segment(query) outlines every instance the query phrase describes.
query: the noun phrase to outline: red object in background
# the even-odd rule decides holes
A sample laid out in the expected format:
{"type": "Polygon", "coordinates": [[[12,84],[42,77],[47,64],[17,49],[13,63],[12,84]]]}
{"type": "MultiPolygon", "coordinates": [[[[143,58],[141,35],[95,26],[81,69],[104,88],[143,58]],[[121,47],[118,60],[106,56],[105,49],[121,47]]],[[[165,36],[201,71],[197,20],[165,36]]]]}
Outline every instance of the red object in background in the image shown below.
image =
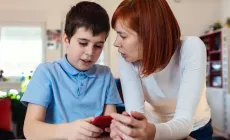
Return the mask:
{"type": "Polygon", "coordinates": [[[9,98],[0,98],[0,129],[4,130],[11,131],[11,102],[9,98]]]}

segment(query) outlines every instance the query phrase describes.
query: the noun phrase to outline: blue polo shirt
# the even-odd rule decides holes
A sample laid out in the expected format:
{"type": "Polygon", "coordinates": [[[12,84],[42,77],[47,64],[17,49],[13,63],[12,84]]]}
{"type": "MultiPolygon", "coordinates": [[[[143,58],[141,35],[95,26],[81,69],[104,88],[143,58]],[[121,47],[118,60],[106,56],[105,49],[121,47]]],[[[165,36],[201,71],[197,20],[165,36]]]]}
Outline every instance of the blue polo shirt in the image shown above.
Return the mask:
{"type": "Polygon", "coordinates": [[[118,104],[122,103],[113,77],[109,68],[108,67],[95,64],[88,70],[83,72],[76,69],[67,61],[66,57],[61,58],[63,59],[57,61],[44,63],[40,64],[35,71],[21,100],[24,105],[28,105],[28,103],[36,104],[44,107],[47,109],[45,122],[55,124],[69,122],[94,116],[94,117],[99,116],[102,114],[105,104],[118,104]]]}

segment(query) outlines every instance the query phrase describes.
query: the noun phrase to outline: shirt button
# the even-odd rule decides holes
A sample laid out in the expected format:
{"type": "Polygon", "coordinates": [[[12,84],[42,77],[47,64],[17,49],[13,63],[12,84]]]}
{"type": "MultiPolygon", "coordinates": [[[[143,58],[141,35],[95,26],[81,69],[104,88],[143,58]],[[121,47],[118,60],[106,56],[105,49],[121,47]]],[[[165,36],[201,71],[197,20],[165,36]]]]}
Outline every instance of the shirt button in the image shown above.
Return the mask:
{"type": "Polygon", "coordinates": [[[81,87],[82,86],[85,84],[81,83],[81,87]]]}

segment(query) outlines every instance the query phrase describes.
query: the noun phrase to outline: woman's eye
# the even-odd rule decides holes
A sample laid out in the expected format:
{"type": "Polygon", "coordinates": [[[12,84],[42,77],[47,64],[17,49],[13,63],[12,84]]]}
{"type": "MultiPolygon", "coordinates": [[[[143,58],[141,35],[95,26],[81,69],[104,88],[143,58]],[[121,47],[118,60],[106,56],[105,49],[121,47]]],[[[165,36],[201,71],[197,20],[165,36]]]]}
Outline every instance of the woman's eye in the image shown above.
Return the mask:
{"type": "Polygon", "coordinates": [[[124,39],[127,37],[120,35],[121,38],[124,39]]]}

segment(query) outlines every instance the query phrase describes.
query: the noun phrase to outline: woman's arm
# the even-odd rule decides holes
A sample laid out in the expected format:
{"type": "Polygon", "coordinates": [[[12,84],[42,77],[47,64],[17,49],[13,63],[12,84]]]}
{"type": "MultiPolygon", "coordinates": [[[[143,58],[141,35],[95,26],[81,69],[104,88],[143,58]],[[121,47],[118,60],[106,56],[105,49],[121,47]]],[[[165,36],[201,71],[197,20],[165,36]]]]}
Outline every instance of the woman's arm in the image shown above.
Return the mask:
{"type": "Polygon", "coordinates": [[[193,118],[198,105],[201,100],[201,97],[205,86],[206,68],[206,51],[205,46],[201,40],[197,37],[190,37],[182,44],[181,51],[181,69],[182,75],[181,79],[179,92],[177,98],[177,104],[174,118],[172,120],[165,123],[156,124],[156,139],[179,139],[183,138],[187,136],[192,132],[193,128],[194,122],[193,118]]]}
{"type": "Polygon", "coordinates": [[[143,91],[138,68],[135,68],[133,64],[131,63],[126,62],[121,56],[119,53],[118,58],[118,67],[121,84],[122,88],[122,92],[124,100],[126,111],[130,114],[131,111],[135,111],[143,113],[145,112],[144,107],[144,98],[143,91]]]}

